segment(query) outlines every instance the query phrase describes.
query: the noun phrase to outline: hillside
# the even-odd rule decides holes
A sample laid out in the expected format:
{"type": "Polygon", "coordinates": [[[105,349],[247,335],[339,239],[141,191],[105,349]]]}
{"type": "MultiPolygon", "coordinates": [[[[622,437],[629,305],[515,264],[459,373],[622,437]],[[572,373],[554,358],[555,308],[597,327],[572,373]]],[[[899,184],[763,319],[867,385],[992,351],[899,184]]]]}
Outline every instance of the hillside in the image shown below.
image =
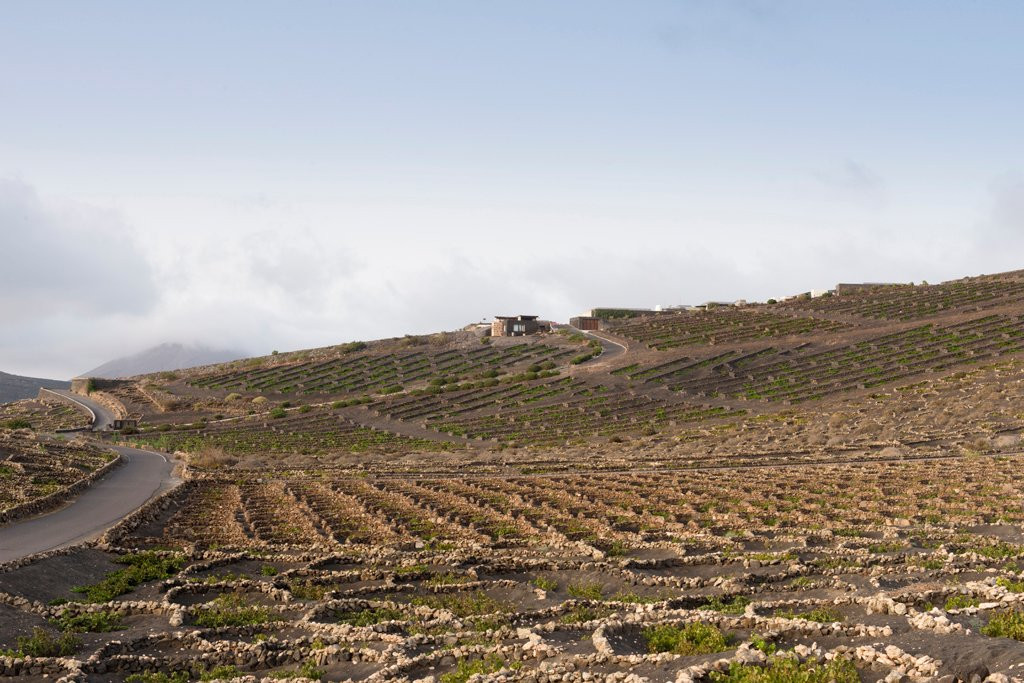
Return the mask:
{"type": "MultiPolygon", "coordinates": [[[[779,303],[661,313],[610,322],[603,335],[627,346],[626,352],[596,359],[598,341],[569,333],[494,339],[486,343],[466,332],[337,346],[226,363],[143,379],[138,386],[185,411],[180,417],[136,397],[129,410],[143,419],[143,439],[175,449],[214,446],[261,460],[269,453],[302,456],[419,449],[482,452],[519,447],[579,448],[591,445],[652,444],[651,459],[696,448],[715,450],[715,442],[741,433],[747,441],[786,439],[786,416],[801,415],[800,425],[839,411],[875,420],[882,398],[965,371],[1013,367],[1024,352],[1024,278],[1018,272],[933,285],[884,287],[779,303]],[[196,419],[235,416],[197,429],[196,419]],[[374,431],[373,444],[363,439],[363,430],[374,431]],[[276,408],[274,422],[264,419],[276,408]]],[[[910,429],[911,420],[889,425],[883,430],[895,442],[939,436],[953,444],[992,437],[992,419],[910,429]]],[[[843,438],[843,449],[877,451],[892,443],[854,433],[843,438]]],[[[1009,412],[998,421],[1002,430],[1018,429],[1018,419],[1009,412]]]]}
{"type": "Polygon", "coordinates": [[[109,361],[80,375],[84,377],[114,378],[129,377],[163,371],[170,371],[211,364],[222,363],[244,357],[245,353],[220,349],[213,349],[202,346],[191,346],[175,343],[165,343],[134,354],[109,361]]]}
{"type": "MultiPolygon", "coordinates": [[[[149,680],[195,680],[216,669],[225,677],[462,681],[477,672],[510,681],[950,680],[1011,681],[1024,657],[1024,452],[1024,274],[1016,272],[933,285],[881,287],[767,304],[660,313],[612,321],[600,335],[625,347],[624,352],[568,328],[530,337],[489,339],[462,332],[352,343],[98,383],[95,395],[141,421],[139,430],[109,438],[177,454],[188,463],[185,484],[111,530],[99,545],[0,574],[0,589],[75,621],[101,601],[121,630],[92,636],[75,658],[90,676],[146,671],[149,680]],[[117,567],[145,567],[144,588],[121,584],[117,567]],[[36,585],[33,570],[59,575],[74,567],[74,576],[36,585]]],[[[14,647],[18,629],[0,625],[0,647],[14,647]]]]}
{"type": "Polygon", "coordinates": [[[40,388],[61,389],[66,389],[70,387],[70,382],[21,376],[0,372],[0,403],[29,399],[36,397],[40,388]]]}

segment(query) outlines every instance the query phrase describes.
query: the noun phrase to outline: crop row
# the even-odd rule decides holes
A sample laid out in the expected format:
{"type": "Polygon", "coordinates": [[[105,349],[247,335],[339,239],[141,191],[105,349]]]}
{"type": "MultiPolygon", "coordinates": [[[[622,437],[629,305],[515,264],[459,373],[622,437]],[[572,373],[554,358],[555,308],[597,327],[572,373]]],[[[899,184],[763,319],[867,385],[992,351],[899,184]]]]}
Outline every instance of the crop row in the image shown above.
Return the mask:
{"type": "Polygon", "coordinates": [[[203,388],[243,392],[273,392],[287,394],[323,394],[386,393],[400,390],[409,385],[434,381],[442,384],[456,382],[462,379],[495,377],[515,369],[548,362],[556,364],[569,361],[575,350],[541,343],[521,343],[510,345],[485,345],[471,349],[456,349],[438,352],[426,351],[395,352],[378,355],[366,353],[323,361],[309,361],[256,369],[233,369],[190,380],[191,385],[203,388]]]}
{"type": "Polygon", "coordinates": [[[811,299],[796,299],[779,305],[789,309],[851,315],[878,319],[913,320],[959,309],[979,309],[1020,302],[1024,295],[1024,281],[971,279],[934,285],[910,285],[884,286],[877,288],[811,299]]]}
{"type": "Polygon", "coordinates": [[[8,509],[57,492],[80,480],[112,460],[115,454],[83,443],[72,443],[41,437],[36,437],[26,432],[16,432],[0,429],[0,513],[8,509]]]}
{"type": "Polygon", "coordinates": [[[379,414],[396,419],[418,422],[421,426],[455,436],[521,444],[548,445],[583,442],[592,437],[613,437],[619,434],[655,430],[666,426],[734,416],[743,412],[652,396],[632,391],[621,391],[602,384],[592,384],[575,379],[564,378],[556,380],[527,382],[512,386],[482,388],[449,394],[410,396],[381,401],[370,406],[379,414]]]}
{"type": "Polygon", "coordinates": [[[450,418],[483,410],[506,410],[552,400],[564,400],[576,396],[585,396],[604,389],[600,386],[592,386],[575,379],[564,378],[552,380],[537,380],[521,382],[509,385],[499,385],[452,392],[409,395],[380,400],[369,407],[377,413],[401,420],[417,420],[424,422],[450,418]]]}
{"type": "Polygon", "coordinates": [[[987,361],[1024,350],[1024,330],[1019,319],[997,316],[990,316],[942,327],[926,325],[836,348],[821,350],[810,344],[788,350],[763,349],[745,354],[731,352],[701,361],[680,359],[641,370],[634,369],[627,372],[631,378],[662,384],[673,390],[700,395],[718,395],[741,396],[750,399],[785,400],[796,402],[814,399],[860,388],[868,388],[908,378],[924,372],[942,370],[960,365],[987,361]]]}
{"type": "Polygon", "coordinates": [[[556,539],[563,543],[580,542],[606,550],[713,529],[792,530],[832,529],[852,539],[870,539],[874,530],[894,524],[953,528],[975,524],[1024,522],[1019,493],[1024,475],[1016,459],[955,460],[848,464],[808,468],[671,472],[595,473],[542,477],[452,477],[441,479],[303,478],[264,480],[253,477],[229,482],[207,480],[194,483],[155,542],[177,544],[186,542],[235,547],[250,545],[265,547],[354,544],[404,546],[414,541],[427,544],[464,543],[500,546],[543,543],[556,539]]]}
{"type": "Polygon", "coordinates": [[[476,438],[491,439],[519,444],[558,445],[569,443],[581,443],[594,436],[612,437],[627,433],[650,433],[665,426],[692,423],[735,416],[744,412],[721,407],[672,402],[639,394],[617,393],[611,395],[585,397],[559,403],[505,411],[499,413],[427,422],[430,427],[449,434],[476,438]]]}
{"type": "Polygon", "coordinates": [[[446,450],[456,448],[455,444],[441,440],[408,437],[363,426],[327,407],[294,410],[279,418],[267,414],[244,418],[179,425],[163,431],[155,431],[132,437],[136,441],[167,451],[196,452],[207,447],[215,447],[236,454],[283,453],[313,454],[331,452],[446,450]]]}
{"type": "Polygon", "coordinates": [[[661,350],[696,345],[710,345],[742,342],[759,339],[838,331],[849,329],[850,325],[834,321],[744,309],[712,310],[706,311],[692,311],[648,316],[616,325],[612,329],[616,334],[643,342],[653,348],[661,350]]]}
{"type": "Polygon", "coordinates": [[[83,410],[66,403],[45,401],[26,400],[0,404],[0,428],[25,428],[40,432],[52,433],[58,430],[77,429],[89,426],[91,422],[91,416],[83,410]]]}

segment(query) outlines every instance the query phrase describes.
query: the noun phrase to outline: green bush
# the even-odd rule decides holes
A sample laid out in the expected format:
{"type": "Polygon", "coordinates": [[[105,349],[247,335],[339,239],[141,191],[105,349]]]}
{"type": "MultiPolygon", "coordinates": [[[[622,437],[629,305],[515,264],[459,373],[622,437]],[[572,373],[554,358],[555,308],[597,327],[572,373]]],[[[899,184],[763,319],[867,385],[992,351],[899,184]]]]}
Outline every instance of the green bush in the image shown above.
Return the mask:
{"type": "Polygon", "coordinates": [[[324,677],[325,672],[317,667],[314,661],[308,660],[302,666],[295,670],[274,672],[269,674],[269,678],[276,680],[286,680],[300,678],[315,680],[320,680],[324,677]]]}
{"type": "Polygon", "coordinates": [[[573,582],[568,585],[567,590],[570,596],[580,599],[599,600],[603,597],[603,592],[601,584],[597,582],[573,582]]]}
{"type": "Polygon", "coordinates": [[[259,625],[278,620],[279,616],[267,608],[262,606],[246,603],[240,595],[234,594],[223,594],[210,603],[202,607],[195,616],[195,623],[200,626],[211,628],[230,626],[242,626],[259,625]]]}
{"type": "Polygon", "coordinates": [[[179,671],[168,674],[169,673],[146,671],[148,672],[132,674],[125,679],[125,683],[188,683],[190,679],[189,673],[185,671],[179,671]]]}
{"type": "Polygon", "coordinates": [[[802,663],[794,657],[779,655],[771,658],[765,666],[732,663],[728,671],[723,673],[713,671],[708,674],[710,680],[716,683],[859,683],[860,677],[853,663],[844,658],[837,658],[822,664],[812,660],[802,663]]]}
{"type": "Polygon", "coordinates": [[[406,619],[404,613],[397,609],[385,608],[370,608],[358,611],[351,611],[341,612],[337,617],[338,623],[361,627],[369,626],[384,622],[406,619]]]}
{"type": "Polygon", "coordinates": [[[947,611],[957,609],[963,609],[977,606],[981,603],[979,599],[967,595],[959,594],[948,597],[944,605],[944,609],[947,611]]]}
{"type": "Polygon", "coordinates": [[[736,615],[743,614],[747,605],[750,604],[750,599],[744,596],[736,595],[730,602],[725,602],[719,597],[711,597],[705,604],[701,606],[701,609],[707,609],[725,614],[736,615]]]}
{"type": "Polygon", "coordinates": [[[994,544],[979,547],[972,549],[979,555],[992,559],[1003,559],[1020,555],[1024,549],[1022,546],[1001,541],[994,544]]]}
{"type": "Polygon", "coordinates": [[[87,586],[79,586],[72,589],[74,592],[83,594],[87,602],[98,603],[108,602],[119,596],[130,592],[144,582],[167,579],[180,571],[186,561],[182,555],[163,556],[150,550],[136,554],[119,557],[114,561],[127,566],[123,569],[110,573],[99,583],[87,586]]]}
{"type": "Polygon", "coordinates": [[[697,655],[721,652],[729,649],[732,638],[723,633],[715,626],[694,622],[682,626],[667,624],[649,627],[642,631],[649,653],[661,653],[668,652],[681,655],[697,655]]]}
{"type": "Polygon", "coordinates": [[[1005,637],[1020,641],[1024,641],[1024,612],[1013,610],[994,613],[990,618],[989,622],[981,628],[981,632],[985,635],[992,637],[1005,637]]]}
{"type": "Polygon", "coordinates": [[[81,645],[81,640],[71,633],[66,632],[56,635],[40,627],[35,627],[31,636],[18,636],[17,641],[17,648],[13,650],[0,650],[0,656],[5,656],[17,658],[32,657],[65,657],[75,654],[81,645]]]}
{"type": "Polygon", "coordinates": [[[243,675],[243,672],[236,667],[231,665],[221,665],[205,671],[200,676],[199,681],[212,681],[220,679],[231,679],[243,675]]]}
{"type": "Polygon", "coordinates": [[[33,429],[32,424],[27,419],[21,418],[15,418],[0,424],[4,428],[13,430],[20,429],[33,429]]]}
{"type": "Polygon", "coordinates": [[[342,353],[350,353],[357,352],[363,350],[367,348],[367,343],[360,341],[355,341],[344,344],[339,347],[342,353]]]}
{"type": "Polygon", "coordinates": [[[558,583],[556,580],[542,576],[536,576],[532,582],[534,586],[545,591],[554,591],[558,589],[558,583]]]}
{"type": "Polygon", "coordinates": [[[1004,577],[997,578],[997,584],[1012,593],[1020,593],[1024,592],[1024,581],[1017,581],[1004,577]]]}
{"type": "Polygon", "coordinates": [[[439,679],[440,683],[465,683],[472,675],[493,673],[505,668],[518,669],[522,666],[521,662],[508,663],[497,654],[492,653],[482,659],[474,660],[460,659],[455,671],[441,675],[439,679]]]}
{"type": "Polygon", "coordinates": [[[53,621],[64,631],[77,632],[109,632],[122,630],[126,627],[121,621],[121,615],[115,612],[102,611],[76,614],[66,612],[53,621]]]}
{"type": "Polygon", "coordinates": [[[463,617],[490,614],[511,611],[511,605],[498,601],[481,591],[476,591],[472,593],[458,593],[417,596],[410,601],[412,605],[427,606],[437,609],[444,609],[451,612],[457,617],[463,617]]]}

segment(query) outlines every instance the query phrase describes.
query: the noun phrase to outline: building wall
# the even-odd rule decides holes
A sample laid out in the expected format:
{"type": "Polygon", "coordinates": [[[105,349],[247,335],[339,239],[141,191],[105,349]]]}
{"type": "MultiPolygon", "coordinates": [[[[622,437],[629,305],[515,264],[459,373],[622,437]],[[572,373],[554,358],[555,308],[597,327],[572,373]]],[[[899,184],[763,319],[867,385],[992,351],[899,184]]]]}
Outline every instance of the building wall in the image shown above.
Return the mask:
{"type": "Polygon", "coordinates": [[[592,331],[596,331],[600,330],[600,319],[590,316],[582,316],[578,317],[570,318],[570,325],[581,330],[592,331]]]}
{"type": "Polygon", "coordinates": [[[540,331],[540,326],[537,320],[524,320],[510,319],[504,320],[496,319],[492,324],[491,332],[492,336],[522,336],[535,334],[540,331]]]}

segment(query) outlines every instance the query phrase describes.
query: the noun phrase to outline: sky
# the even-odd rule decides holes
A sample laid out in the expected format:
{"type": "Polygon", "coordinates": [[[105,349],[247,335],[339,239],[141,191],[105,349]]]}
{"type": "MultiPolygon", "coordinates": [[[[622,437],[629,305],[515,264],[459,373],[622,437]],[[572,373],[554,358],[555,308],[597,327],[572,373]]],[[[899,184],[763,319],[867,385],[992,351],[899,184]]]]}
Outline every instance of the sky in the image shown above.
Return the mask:
{"type": "Polygon", "coordinates": [[[1024,5],[1018,2],[750,0],[293,1],[145,2],[11,0],[0,11],[0,371],[65,379],[112,358],[164,342],[198,343],[257,354],[456,328],[500,314],[528,313],[559,321],[596,306],[654,306],[738,299],[761,300],[851,281],[933,282],[1024,267],[1024,40],[1024,5]]]}

